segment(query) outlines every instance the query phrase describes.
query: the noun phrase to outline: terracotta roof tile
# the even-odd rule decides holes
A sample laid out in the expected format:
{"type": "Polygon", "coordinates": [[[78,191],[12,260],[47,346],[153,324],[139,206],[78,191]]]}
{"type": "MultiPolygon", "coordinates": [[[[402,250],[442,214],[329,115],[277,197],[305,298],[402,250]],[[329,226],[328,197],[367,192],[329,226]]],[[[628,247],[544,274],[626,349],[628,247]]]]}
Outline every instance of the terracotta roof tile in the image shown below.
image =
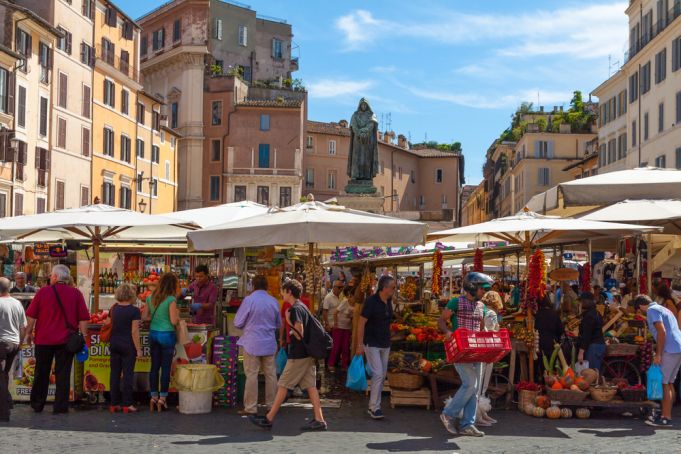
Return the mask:
{"type": "Polygon", "coordinates": [[[302,105],[302,100],[288,99],[289,100],[263,99],[245,99],[245,100],[238,102],[236,106],[249,107],[264,107],[287,108],[300,108],[302,105]]]}
{"type": "Polygon", "coordinates": [[[343,136],[350,136],[350,132],[349,128],[340,126],[340,124],[334,122],[328,123],[329,122],[307,121],[307,130],[308,132],[325,134],[343,136]]]}

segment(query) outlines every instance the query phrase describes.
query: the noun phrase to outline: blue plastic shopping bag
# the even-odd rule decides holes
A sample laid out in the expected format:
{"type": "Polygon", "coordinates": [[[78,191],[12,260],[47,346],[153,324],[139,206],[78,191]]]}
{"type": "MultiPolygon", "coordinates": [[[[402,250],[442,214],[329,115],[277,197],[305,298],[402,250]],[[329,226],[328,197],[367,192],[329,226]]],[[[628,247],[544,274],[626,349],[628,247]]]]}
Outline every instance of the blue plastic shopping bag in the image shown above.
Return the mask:
{"type": "Polygon", "coordinates": [[[663,375],[660,367],[656,365],[652,365],[647,372],[647,396],[648,400],[663,400],[663,375]]]}
{"type": "Polygon", "coordinates": [[[276,371],[277,375],[281,375],[282,374],[287,362],[288,358],[286,351],[283,347],[278,352],[275,359],[276,367],[276,371]]]}
{"type": "Polygon", "coordinates": [[[359,355],[355,355],[352,360],[347,375],[346,387],[355,391],[366,391],[367,387],[367,384],[365,368],[363,356],[359,355]]]}

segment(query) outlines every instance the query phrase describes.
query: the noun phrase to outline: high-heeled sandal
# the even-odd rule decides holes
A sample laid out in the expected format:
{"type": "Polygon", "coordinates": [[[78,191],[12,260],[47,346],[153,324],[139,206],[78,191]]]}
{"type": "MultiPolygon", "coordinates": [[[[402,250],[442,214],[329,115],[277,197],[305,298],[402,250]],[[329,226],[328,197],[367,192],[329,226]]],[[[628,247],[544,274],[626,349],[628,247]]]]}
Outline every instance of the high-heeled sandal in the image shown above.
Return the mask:
{"type": "Polygon", "coordinates": [[[131,405],[130,406],[124,407],[122,409],[123,413],[126,414],[132,413],[136,413],[139,411],[135,406],[131,405]]]}
{"type": "Polygon", "coordinates": [[[165,397],[160,397],[157,402],[157,410],[158,412],[162,412],[168,410],[167,402],[165,397]]]}
{"type": "Polygon", "coordinates": [[[109,408],[109,411],[112,413],[114,413],[118,411],[121,411],[121,406],[113,405],[112,404],[109,408]]]}
{"type": "Polygon", "coordinates": [[[149,402],[150,412],[154,412],[156,411],[159,399],[158,397],[151,397],[149,402]]]}

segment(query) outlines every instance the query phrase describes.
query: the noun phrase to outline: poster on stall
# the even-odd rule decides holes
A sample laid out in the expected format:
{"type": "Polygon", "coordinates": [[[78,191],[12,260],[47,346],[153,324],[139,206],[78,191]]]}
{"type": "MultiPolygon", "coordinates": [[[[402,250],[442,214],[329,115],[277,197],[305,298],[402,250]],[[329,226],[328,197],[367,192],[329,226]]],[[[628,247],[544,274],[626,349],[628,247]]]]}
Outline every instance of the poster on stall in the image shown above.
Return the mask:
{"type": "MultiPolygon", "coordinates": [[[[109,343],[101,341],[99,330],[90,330],[86,337],[86,342],[89,352],[89,356],[84,365],[84,392],[91,392],[110,391],[110,348],[109,343]]],[[[134,371],[137,373],[148,373],[151,368],[151,363],[149,341],[149,337],[147,333],[141,333],[141,344],[143,357],[137,358],[134,371]]]]}
{"type": "MultiPolygon", "coordinates": [[[[15,401],[29,401],[34,379],[35,367],[34,349],[32,345],[21,349],[15,360],[13,372],[10,377],[9,384],[9,388],[10,394],[15,401]]],[[[50,379],[47,402],[52,402],[56,391],[54,369],[53,363],[50,379]]],[[[73,372],[71,378],[71,385],[70,400],[73,400],[73,372]]]]}
{"type": "MultiPolygon", "coordinates": [[[[84,392],[91,392],[110,391],[110,348],[109,343],[101,341],[99,328],[87,331],[86,344],[89,350],[89,356],[84,365],[84,392]]],[[[188,363],[201,364],[207,363],[207,355],[212,345],[212,338],[217,334],[217,330],[205,331],[193,331],[189,331],[189,342],[184,347],[177,345],[172,367],[173,371],[177,364],[184,364],[188,363]]],[[[140,333],[141,340],[142,358],[137,358],[134,369],[135,373],[149,373],[151,369],[151,363],[149,337],[147,330],[140,333]]]]}

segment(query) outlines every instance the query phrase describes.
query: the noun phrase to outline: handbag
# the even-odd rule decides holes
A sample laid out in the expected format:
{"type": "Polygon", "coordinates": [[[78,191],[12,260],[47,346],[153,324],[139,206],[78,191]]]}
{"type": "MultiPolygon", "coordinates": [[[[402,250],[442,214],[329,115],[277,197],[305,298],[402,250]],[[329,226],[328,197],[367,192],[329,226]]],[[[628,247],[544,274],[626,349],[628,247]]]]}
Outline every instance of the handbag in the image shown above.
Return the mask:
{"type": "Polygon", "coordinates": [[[85,340],[81,332],[70,324],[65,310],[60,297],[56,289],[56,286],[53,285],[52,288],[56,298],[59,306],[64,317],[66,327],[69,332],[65,348],[68,353],[75,354],[81,351],[85,345],[85,340]]]}
{"type": "Polygon", "coordinates": [[[110,309],[109,314],[110,322],[103,325],[100,330],[100,340],[103,342],[110,342],[112,332],[113,324],[113,319],[112,317],[114,308],[118,305],[116,304],[110,309]]]}

